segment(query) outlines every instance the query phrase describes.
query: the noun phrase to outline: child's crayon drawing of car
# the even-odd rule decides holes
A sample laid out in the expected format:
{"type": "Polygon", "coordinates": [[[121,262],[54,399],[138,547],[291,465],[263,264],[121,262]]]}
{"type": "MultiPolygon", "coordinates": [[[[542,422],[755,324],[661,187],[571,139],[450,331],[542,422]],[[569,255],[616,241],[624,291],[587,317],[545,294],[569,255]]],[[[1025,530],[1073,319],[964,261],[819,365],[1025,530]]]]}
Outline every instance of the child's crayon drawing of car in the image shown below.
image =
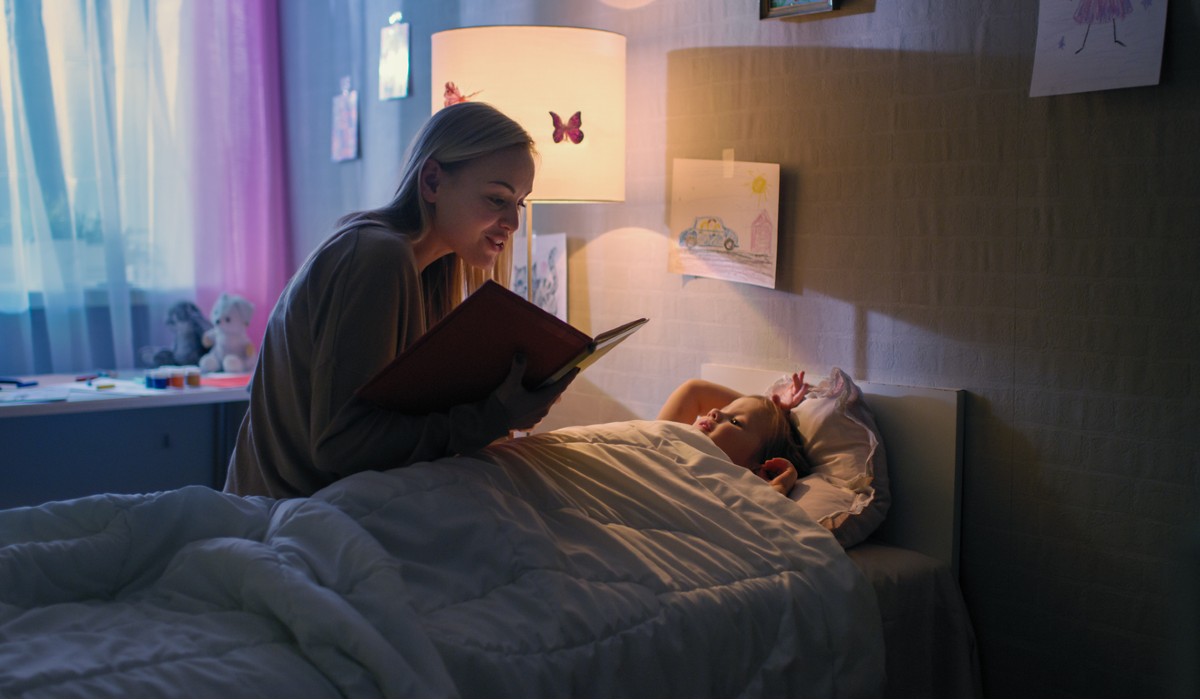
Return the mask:
{"type": "Polygon", "coordinates": [[[736,233],[724,225],[720,217],[706,216],[696,217],[692,226],[681,233],[679,239],[679,245],[689,248],[699,247],[722,247],[728,252],[738,247],[738,238],[736,233]]]}

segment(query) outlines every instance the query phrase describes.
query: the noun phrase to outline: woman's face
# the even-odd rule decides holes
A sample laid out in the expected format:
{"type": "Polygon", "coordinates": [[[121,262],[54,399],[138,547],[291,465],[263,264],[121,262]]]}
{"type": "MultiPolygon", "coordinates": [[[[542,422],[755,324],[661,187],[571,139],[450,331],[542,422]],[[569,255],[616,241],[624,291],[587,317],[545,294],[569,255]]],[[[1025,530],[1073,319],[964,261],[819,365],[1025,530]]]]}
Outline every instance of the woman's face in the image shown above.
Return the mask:
{"type": "Polygon", "coordinates": [[[767,440],[771,424],[770,408],[760,399],[752,397],[740,397],[721,409],[715,409],[697,418],[693,425],[707,435],[736,464],[752,470],[757,469],[760,465],[754,463],[760,450],[767,440]]]}
{"type": "Polygon", "coordinates": [[[453,251],[471,267],[490,269],[520,224],[519,213],[532,187],[534,175],[534,160],[528,149],[522,146],[513,146],[446,168],[430,159],[422,170],[421,193],[433,213],[431,228],[415,247],[422,267],[453,251]]]}

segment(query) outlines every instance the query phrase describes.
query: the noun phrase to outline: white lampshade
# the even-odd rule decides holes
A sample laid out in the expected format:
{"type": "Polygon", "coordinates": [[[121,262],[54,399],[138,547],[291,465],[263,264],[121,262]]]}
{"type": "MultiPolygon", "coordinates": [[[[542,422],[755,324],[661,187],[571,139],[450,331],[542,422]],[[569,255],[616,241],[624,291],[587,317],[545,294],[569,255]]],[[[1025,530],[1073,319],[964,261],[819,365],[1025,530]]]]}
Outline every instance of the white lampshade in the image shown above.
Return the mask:
{"type": "Polygon", "coordinates": [[[432,34],[431,78],[432,107],[435,112],[458,98],[489,103],[519,122],[533,136],[539,156],[534,188],[528,199],[536,202],[625,201],[625,36],[607,31],[567,27],[517,26],[486,26],[450,30],[432,34]],[[554,142],[556,128],[553,114],[558,115],[560,142],[554,142]],[[580,114],[578,129],[569,127],[574,114],[580,114]]]}

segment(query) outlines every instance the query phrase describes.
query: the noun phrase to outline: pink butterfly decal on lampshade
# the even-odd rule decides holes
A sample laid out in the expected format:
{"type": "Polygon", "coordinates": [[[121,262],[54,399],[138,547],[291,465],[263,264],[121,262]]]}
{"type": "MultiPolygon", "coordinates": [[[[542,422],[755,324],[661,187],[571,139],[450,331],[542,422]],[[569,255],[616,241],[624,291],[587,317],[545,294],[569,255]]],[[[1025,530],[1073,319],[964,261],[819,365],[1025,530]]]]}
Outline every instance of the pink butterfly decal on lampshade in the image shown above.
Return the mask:
{"type": "Polygon", "coordinates": [[[472,97],[482,91],[476,91],[464,96],[454,82],[445,82],[444,93],[444,107],[446,107],[468,101],[472,97]]]}
{"type": "Polygon", "coordinates": [[[582,119],[580,111],[575,112],[565,124],[557,113],[551,111],[549,113],[552,118],[554,130],[553,133],[553,139],[555,143],[561,143],[565,137],[575,144],[579,144],[583,139],[584,135],[581,129],[582,119]]]}

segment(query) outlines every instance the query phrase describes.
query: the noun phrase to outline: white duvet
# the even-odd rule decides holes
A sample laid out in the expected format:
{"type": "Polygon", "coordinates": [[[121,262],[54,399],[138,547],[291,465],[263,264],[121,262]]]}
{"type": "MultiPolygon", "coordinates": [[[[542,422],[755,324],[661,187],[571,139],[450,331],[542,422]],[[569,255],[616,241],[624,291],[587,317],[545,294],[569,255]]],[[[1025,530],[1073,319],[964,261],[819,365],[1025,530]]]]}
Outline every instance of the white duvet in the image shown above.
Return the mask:
{"type": "Polygon", "coordinates": [[[0,513],[0,696],[688,696],[870,696],[882,689],[883,655],[878,610],[869,585],[830,534],[754,476],[728,462],[710,440],[687,425],[638,421],[556,431],[497,445],[477,455],[350,477],[306,500],[241,499],[199,487],[143,496],[102,496],[0,513]]]}

